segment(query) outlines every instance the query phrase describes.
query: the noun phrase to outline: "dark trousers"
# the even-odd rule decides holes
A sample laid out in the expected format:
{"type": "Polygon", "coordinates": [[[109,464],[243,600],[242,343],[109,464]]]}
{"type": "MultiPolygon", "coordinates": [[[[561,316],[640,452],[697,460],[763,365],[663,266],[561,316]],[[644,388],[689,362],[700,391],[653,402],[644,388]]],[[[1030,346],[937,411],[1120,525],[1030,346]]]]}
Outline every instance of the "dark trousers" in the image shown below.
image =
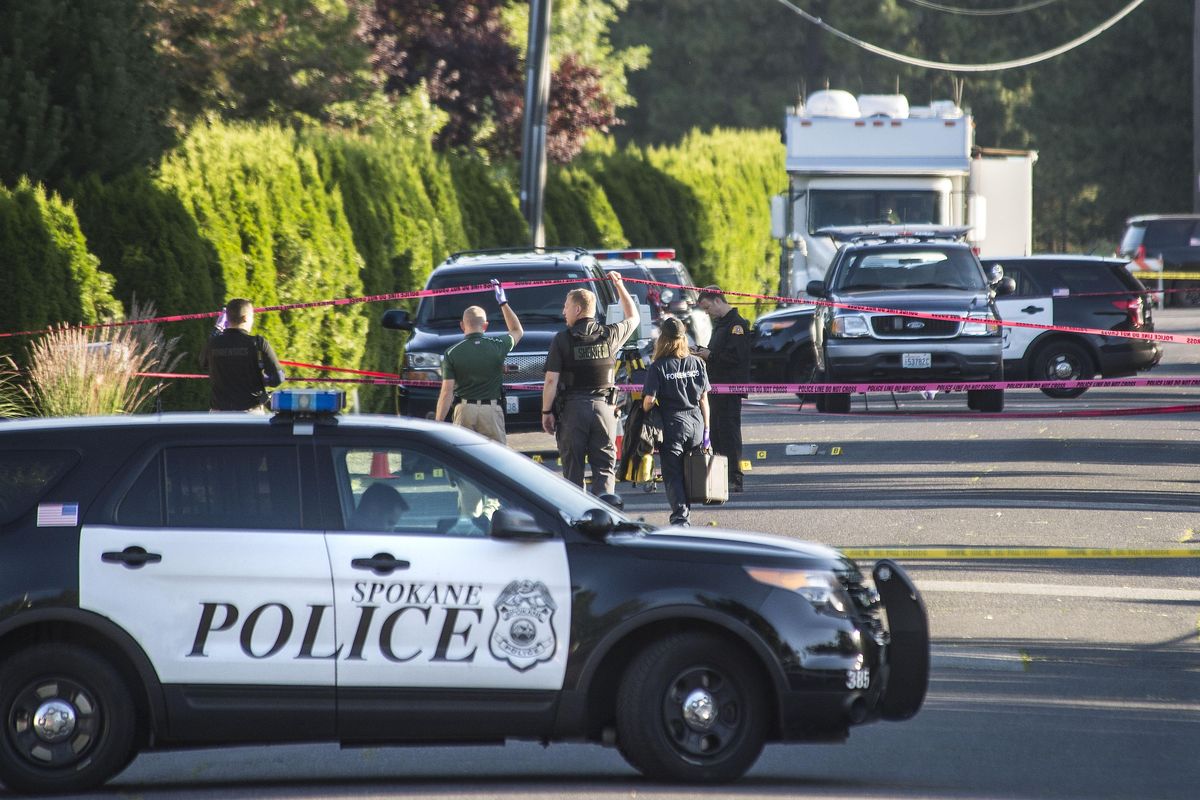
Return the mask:
{"type": "Polygon", "coordinates": [[[670,522],[675,523],[687,521],[691,510],[684,478],[684,454],[701,445],[703,437],[703,423],[699,409],[692,409],[688,411],[663,413],[663,441],[659,451],[663,477],[668,501],[671,507],[670,522]]]}
{"type": "Polygon", "coordinates": [[[741,467],[742,445],[741,418],[741,409],[742,397],[738,395],[711,393],[709,399],[711,422],[711,440],[714,452],[726,456],[728,460],[728,475],[730,486],[741,486],[743,482],[743,473],[741,467]]]}
{"type": "Polygon", "coordinates": [[[613,493],[615,489],[616,450],[615,441],[617,426],[614,407],[603,398],[589,395],[568,395],[557,420],[556,437],[565,479],[584,488],[584,457],[591,466],[592,477],[590,492],[595,495],[613,493]]]}

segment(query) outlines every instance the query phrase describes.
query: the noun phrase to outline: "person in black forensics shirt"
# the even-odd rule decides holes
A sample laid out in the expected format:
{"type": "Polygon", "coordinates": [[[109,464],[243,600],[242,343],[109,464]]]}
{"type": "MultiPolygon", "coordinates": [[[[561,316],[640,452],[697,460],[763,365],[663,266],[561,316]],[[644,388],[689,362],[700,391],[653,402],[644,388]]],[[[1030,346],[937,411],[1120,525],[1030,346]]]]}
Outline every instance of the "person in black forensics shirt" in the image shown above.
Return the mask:
{"type": "Polygon", "coordinates": [[[710,447],[708,391],[709,386],[705,364],[701,359],[688,353],[688,343],[683,323],[672,317],[665,317],[662,322],[652,364],[648,368],[645,380],[643,407],[648,414],[656,404],[662,416],[663,443],[660,448],[662,471],[668,501],[671,506],[671,524],[689,526],[690,507],[683,475],[684,454],[698,447],[710,447]]]}

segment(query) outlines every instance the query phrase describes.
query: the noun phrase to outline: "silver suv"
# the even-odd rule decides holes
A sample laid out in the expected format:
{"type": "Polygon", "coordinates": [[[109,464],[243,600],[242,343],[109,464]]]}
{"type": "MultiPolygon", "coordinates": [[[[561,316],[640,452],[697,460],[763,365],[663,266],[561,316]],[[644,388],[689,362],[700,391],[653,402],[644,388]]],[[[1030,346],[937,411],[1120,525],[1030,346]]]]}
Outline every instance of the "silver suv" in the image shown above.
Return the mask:
{"type": "MultiPolygon", "coordinates": [[[[956,229],[949,232],[865,232],[856,230],[835,257],[825,281],[812,281],[807,288],[808,294],[840,304],[874,307],[875,312],[820,305],[813,324],[815,359],[827,382],[927,382],[996,381],[1003,379],[1003,341],[1000,326],[988,323],[998,319],[994,296],[1012,293],[1012,280],[987,276],[970,246],[953,239],[956,229]],[[932,319],[888,313],[892,310],[963,317],[964,321],[932,319]]],[[[1003,410],[1003,389],[968,390],[969,408],[994,413],[1003,410]]],[[[825,411],[843,413],[850,411],[850,393],[822,395],[817,406],[825,411]]]]}

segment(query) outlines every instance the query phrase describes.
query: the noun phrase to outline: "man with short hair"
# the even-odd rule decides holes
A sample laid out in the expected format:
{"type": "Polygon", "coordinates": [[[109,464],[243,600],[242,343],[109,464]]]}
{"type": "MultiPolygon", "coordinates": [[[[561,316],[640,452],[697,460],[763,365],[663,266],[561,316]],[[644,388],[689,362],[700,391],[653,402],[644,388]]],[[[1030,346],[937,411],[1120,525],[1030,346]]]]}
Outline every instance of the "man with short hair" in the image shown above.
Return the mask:
{"type": "MultiPolygon", "coordinates": [[[[713,330],[708,347],[696,347],[691,350],[706,362],[709,379],[713,384],[745,384],[750,382],[751,347],[748,323],[727,300],[719,287],[711,285],[704,288],[698,296],[697,305],[714,320],[713,330]]],[[[712,393],[709,400],[711,418],[711,439],[714,452],[727,456],[729,484],[731,492],[743,492],[744,475],[741,468],[742,441],[741,422],[741,405],[744,394],[712,393]]]]}
{"type": "Polygon", "coordinates": [[[573,289],[567,295],[562,311],[568,327],[554,336],[546,362],[542,412],[543,431],[556,435],[565,479],[584,487],[585,456],[592,469],[591,493],[597,495],[614,493],[616,460],[615,367],[620,349],[636,329],[640,320],[638,307],[617,272],[609,272],[608,277],[615,285],[624,318],[619,322],[601,326],[595,319],[596,295],[588,289],[573,289]]]}
{"type": "Polygon", "coordinates": [[[262,411],[269,401],[268,386],[277,387],[284,381],[283,370],[270,344],[261,336],[251,336],[255,309],[249,299],[235,298],[228,302],[218,320],[215,330],[206,343],[200,355],[200,364],[210,375],[210,411],[262,411]]]}
{"type": "Polygon", "coordinates": [[[454,398],[459,400],[453,411],[453,422],[501,443],[506,443],[505,413],[503,397],[503,368],[506,357],[524,335],[523,327],[508,303],[505,292],[498,280],[492,279],[494,294],[505,320],[508,333],[497,337],[484,337],[488,324],[486,312],[480,306],[470,306],[465,310],[460,325],[466,337],[447,351],[442,363],[442,381],[434,419],[445,420],[454,398]]]}

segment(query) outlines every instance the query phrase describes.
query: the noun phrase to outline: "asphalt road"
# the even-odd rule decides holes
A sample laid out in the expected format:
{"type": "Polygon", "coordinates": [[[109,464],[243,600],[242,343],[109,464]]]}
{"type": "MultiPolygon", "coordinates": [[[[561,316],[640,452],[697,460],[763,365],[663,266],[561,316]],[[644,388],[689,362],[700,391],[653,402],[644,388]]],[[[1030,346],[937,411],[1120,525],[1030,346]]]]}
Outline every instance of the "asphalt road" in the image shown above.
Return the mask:
{"type": "MultiPolygon", "coordinates": [[[[708,797],[975,798],[1194,798],[1200,790],[1200,558],[1119,558],[1127,550],[1200,550],[1199,416],[1191,413],[1077,417],[1063,411],[1159,407],[1200,402],[1200,389],[1092,390],[1076,400],[1052,400],[1035,391],[1010,392],[1005,414],[986,416],[966,411],[964,396],[874,396],[856,399],[850,416],[819,415],[790,397],[754,397],[744,410],[748,489],[725,506],[693,510],[694,524],[760,530],[852,548],[1106,548],[1110,558],[898,558],[914,576],[929,606],[933,639],[933,679],[925,707],[913,721],[862,726],[842,745],[770,746],[747,778],[731,786],[696,789],[657,786],[640,779],[611,749],[585,745],[339,750],[334,746],[298,746],[144,755],[97,796],[149,797],[660,798],[708,797]]],[[[1200,348],[1168,344],[1164,362],[1152,375],[1200,376],[1200,348]]],[[[623,488],[627,511],[662,524],[668,516],[664,495],[623,488]]],[[[1170,311],[1157,314],[1159,330],[1200,332],[1200,312],[1170,311]]],[[[537,451],[551,446],[548,436],[513,436],[516,446],[537,451]]]]}

